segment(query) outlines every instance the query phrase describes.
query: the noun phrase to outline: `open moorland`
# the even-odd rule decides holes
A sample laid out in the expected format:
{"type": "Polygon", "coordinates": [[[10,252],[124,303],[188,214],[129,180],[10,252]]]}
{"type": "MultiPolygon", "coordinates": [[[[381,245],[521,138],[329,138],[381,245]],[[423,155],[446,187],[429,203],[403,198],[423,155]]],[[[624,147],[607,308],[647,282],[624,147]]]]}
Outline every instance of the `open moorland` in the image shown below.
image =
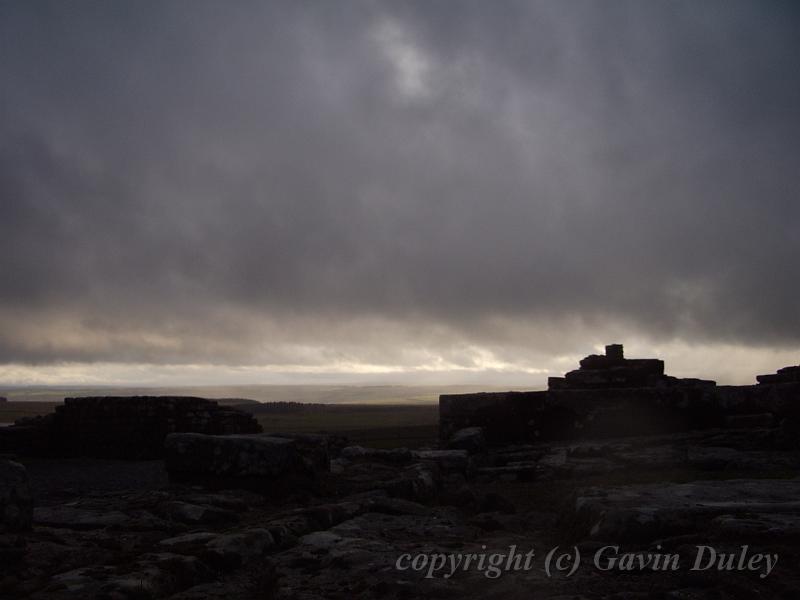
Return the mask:
{"type": "MultiPolygon", "coordinates": [[[[231,397],[216,399],[219,404],[237,407],[254,415],[265,431],[287,433],[309,433],[326,432],[345,436],[354,443],[381,448],[402,446],[415,447],[429,443],[436,438],[438,418],[438,404],[419,400],[426,397],[422,390],[415,388],[404,389],[400,386],[383,386],[372,388],[355,388],[355,397],[370,397],[372,404],[333,404],[323,403],[303,404],[283,401],[287,398],[301,398],[315,401],[343,396],[344,391],[331,388],[300,386],[294,395],[286,387],[279,390],[270,389],[265,395],[283,400],[260,403],[247,399],[231,397]],[[396,403],[404,400],[409,403],[396,403]]],[[[15,397],[41,398],[45,395],[28,394],[8,395],[9,401],[0,403],[0,424],[9,424],[21,418],[45,415],[52,412],[64,400],[16,400],[15,397]]],[[[98,390],[80,390],[80,395],[91,395],[98,390]]],[[[65,390],[68,395],[76,394],[77,390],[65,390]]]]}

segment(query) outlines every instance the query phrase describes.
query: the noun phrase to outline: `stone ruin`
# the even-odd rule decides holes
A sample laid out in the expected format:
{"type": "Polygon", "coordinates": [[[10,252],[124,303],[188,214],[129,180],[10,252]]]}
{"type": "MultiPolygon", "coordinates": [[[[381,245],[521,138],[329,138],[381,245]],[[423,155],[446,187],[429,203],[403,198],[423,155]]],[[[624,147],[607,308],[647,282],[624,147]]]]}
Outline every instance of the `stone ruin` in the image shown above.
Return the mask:
{"type": "Polygon", "coordinates": [[[569,372],[563,377],[549,377],[547,391],[441,395],[440,400],[440,438],[446,441],[455,431],[468,427],[482,427],[489,444],[624,436],[635,432],[641,435],[730,427],[746,424],[773,424],[782,426],[784,443],[794,443],[789,432],[794,430],[800,414],[800,367],[787,367],[772,375],[757,376],[758,385],[719,386],[713,381],[664,375],[664,362],[658,359],[626,359],[621,344],[606,345],[606,355],[590,355],[580,361],[580,368],[569,372]]]}
{"type": "Polygon", "coordinates": [[[252,415],[234,408],[220,406],[214,401],[195,397],[165,396],[161,397],[137,396],[132,397],[94,397],[68,398],[50,415],[19,420],[12,426],[0,429],[0,452],[56,457],[83,456],[103,458],[141,459],[156,458],[164,456],[164,441],[169,433],[189,432],[213,435],[257,433],[262,429],[252,415]]]}
{"type": "Polygon", "coordinates": [[[714,386],[715,381],[695,379],[679,379],[664,374],[664,362],[659,359],[628,359],[624,357],[624,350],[622,344],[612,344],[606,346],[604,355],[590,355],[579,361],[580,368],[569,372],[563,377],[548,377],[548,390],[571,390],[637,388],[707,385],[714,386]]]}
{"type": "Polygon", "coordinates": [[[765,385],[789,383],[800,383],[800,366],[789,366],[780,369],[774,374],[758,375],[756,378],[759,383],[765,385]]]}

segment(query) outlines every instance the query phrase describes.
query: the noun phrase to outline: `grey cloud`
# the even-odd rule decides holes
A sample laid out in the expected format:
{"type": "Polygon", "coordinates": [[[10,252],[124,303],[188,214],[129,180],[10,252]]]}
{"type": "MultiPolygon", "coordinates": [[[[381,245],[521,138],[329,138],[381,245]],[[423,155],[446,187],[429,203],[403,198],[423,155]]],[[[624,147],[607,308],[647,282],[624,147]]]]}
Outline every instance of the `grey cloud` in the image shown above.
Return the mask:
{"type": "Polygon", "coordinates": [[[512,355],[527,344],[555,352],[573,351],[608,329],[664,341],[790,346],[800,343],[797,268],[800,210],[797,198],[800,80],[797,75],[799,10],[791,3],[725,2],[551,2],[379,3],[4,2],[0,8],[0,273],[0,362],[106,361],[258,363],[345,359],[403,363],[402,343],[422,347],[466,365],[465,343],[512,355]],[[292,345],[324,348],[321,354],[297,354],[292,345]],[[365,319],[383,335],[367,335],[365,319]]]}

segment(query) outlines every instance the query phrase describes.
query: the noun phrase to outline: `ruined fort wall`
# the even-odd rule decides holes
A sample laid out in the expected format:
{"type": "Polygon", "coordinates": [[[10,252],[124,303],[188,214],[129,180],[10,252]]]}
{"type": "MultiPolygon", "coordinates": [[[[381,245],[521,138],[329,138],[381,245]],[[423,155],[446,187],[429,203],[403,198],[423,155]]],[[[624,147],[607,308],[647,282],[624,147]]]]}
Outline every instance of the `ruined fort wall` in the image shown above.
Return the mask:
{"type": "Polygon", "coordinates": [[[251,415],[236,409],[220,406],[214,401],[193,397],[140,396],[136,397],[98,397],[66,398],[64,404],[56,408],[55,413],[42,418],[30,419],[0,430],[0,451],[32,455],[71,456],[91,456],[105,458],[157,458],[163,455],[165,438],[169,433],[188,432],[211,434],[258,433],[262,428],[251,415]]]}
{"type": "Polygon", "coordinates": [[[440,436],[445,440],[457,429],[475,426],[485,427],[486,440],[492,443],[524,442],[650,434],[713,428],[733,427],[747,417],[758,417],[760,423],[777,425],[785,420],[796,421],[800,418],[800,383],[788,383],[730,386],[715,386],[706,384],[636,388],[562,389],[534,392],[447,395],[440,398],[440,436]]]}

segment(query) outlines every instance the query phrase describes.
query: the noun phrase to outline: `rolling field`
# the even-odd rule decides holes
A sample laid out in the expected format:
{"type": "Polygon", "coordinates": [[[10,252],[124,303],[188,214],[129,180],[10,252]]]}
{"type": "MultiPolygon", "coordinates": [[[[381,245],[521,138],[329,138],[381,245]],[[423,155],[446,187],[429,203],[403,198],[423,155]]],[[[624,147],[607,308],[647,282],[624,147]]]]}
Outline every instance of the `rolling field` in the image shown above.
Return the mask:
{"type": "Polygon", "coordinates": [[[53,411],[56,406],[62,402],[39,402],[17,401],[10,400],[6,402],[0,402],[0,424],[12,423],[17,419],[25,417],[30,417],[44,415],[53,411]]]}
{"type": "Polygon", "coordinates": [[[284,432],[303,433],[326,432],[347,436],[353,444],[382,448],[397,447],[416,447],[434,442],[438,434],[438,404],[433,404],[420,405],[329,405],[324,408],[284,414],[260,414],[256,415],[265,432],[284,432]]]}
{"type": "Polygon", "coordinates": [[[450,394],[489,391],[506,391],[509,388],[485,385],[249,385],[231,386],[129,387],[52,386],[0,387],[0,396],[7,397],[9,401],[59,402],[66,397],[97,396],[169,395],[194,396],[218,400],[221,404],[243,402],[247,399],[259,402],[289,402],[335,404],[435,404],[440,394],[450,394]]]}

